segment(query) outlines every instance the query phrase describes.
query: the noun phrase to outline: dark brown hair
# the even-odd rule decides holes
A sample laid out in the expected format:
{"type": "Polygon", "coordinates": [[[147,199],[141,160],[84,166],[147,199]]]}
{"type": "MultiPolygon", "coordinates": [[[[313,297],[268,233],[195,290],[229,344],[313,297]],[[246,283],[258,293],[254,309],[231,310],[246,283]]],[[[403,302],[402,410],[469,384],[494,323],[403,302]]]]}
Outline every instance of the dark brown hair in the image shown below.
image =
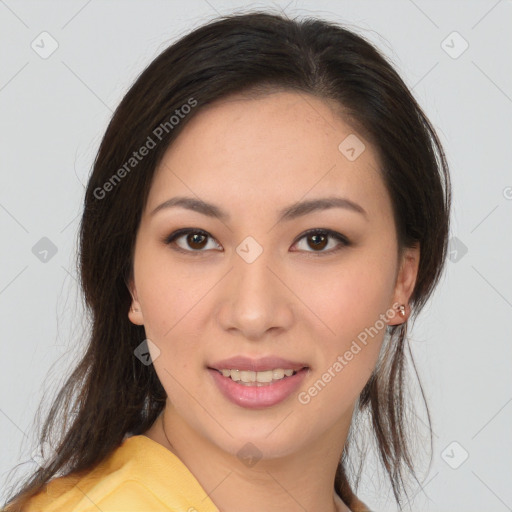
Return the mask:
{"type": "MultiPolygon", "coordinates": [[[[118,106],[103,137],[86,190],[80,230],[79,265],[81,284],[91,321],[91,335],[86,351],[53,403],[40,434],[40,444],[47,442],[56,449],[56,454],[28,478],[10,501],[9,512],[18,511],[55,476],[86,472],[99,463],[121,444],[125,436],[144,433],[153,423],[165,405],[166,394],[152,365],[145,366],[133,354],[145,336],[144,327],[132,324],[126,316],[132,300],[126,283],[132,273],[132,258],[136,234],[155,170],[167,149],[190,119],[205,106],[233,94],[285,90],[308,93],[339,105],[344,118],[373,145],[379,156],[382,176],[392,202],[400,251],[419,243],[421,251],[417,280],[410,302],[413,318],[420,312],[441,277],[446,257],[451,196],[448,166],[436,132],[396,71],[376,48],[359,35],[336,24],[312,18],[296,20],[268,13],[254,12],[249,14],[225,16],[200,27],[168,47],[143,71],[118,106]],[[134,151],[146,144],[150,135],[157,145],[132,168],[126,167],[134,151]]],[[[412,361],[404,324],[388,327],[389,342],[384,344],[378,365],[359,396],[355,418],[365,414],[369,418],[380,459],[390,480],[399,507],[405,488],[404,469],[408,469],[416,478],[407,426],[406,388],[407,350],[412,361]]],[[[350,503],[347,457],[355,432],[352,427],[336,474],[335,491],[350,503]]],[[[430,444],[433,438],[427,409],[430,444]]]]}

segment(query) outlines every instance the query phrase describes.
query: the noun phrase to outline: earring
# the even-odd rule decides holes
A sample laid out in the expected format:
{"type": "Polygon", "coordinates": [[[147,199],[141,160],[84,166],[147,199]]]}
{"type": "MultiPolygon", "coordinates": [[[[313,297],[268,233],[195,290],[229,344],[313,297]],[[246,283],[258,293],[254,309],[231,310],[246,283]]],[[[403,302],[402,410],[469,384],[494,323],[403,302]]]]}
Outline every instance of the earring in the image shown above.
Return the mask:
{"type": "Polygon", "coordinates": [[[134,307],[132,305],[131,310],[133,312],[139,312],[139,309],[132,308],[134,307]]]}
{"type": "Polygon", "coordinates": [[[404,305],[400,305],[399,308],[399,313],[404,317],[406,316],[405,311],[405,307],[404,305]]]}

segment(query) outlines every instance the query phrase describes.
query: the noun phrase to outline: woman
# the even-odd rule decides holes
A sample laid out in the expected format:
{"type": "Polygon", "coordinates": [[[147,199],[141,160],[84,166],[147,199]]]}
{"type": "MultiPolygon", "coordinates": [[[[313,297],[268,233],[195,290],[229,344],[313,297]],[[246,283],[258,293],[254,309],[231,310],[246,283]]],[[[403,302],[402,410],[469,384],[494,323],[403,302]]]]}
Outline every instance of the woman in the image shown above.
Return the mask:
{"type": "Polygon", "coordinates": [[[349,468],[349,450],[365,416],[370,420],[380,459],[390,479],[399,506],[406,491],[405,471],[415,474],[405,415],[407,321],[419,313],[439,281],[444,266],[449,228],[450,186],[446,160],[436,133],[400,77],[372,45],[345,28],[316,19],[296,21],[265,13],[225,16],[193,31],[161,53],[138,78],[117,109],[104,136],[87,187],[80,234],[81,285],[93,318],[89,349],[58,396],[40,437],[48,459],[7,503],[6,511],[170,510],[177,511],[361,511],[369,509],[351,490],[358,482],[349,468]],[[63,433],[51,438],[52,429],[61,420],[63,433]]]}

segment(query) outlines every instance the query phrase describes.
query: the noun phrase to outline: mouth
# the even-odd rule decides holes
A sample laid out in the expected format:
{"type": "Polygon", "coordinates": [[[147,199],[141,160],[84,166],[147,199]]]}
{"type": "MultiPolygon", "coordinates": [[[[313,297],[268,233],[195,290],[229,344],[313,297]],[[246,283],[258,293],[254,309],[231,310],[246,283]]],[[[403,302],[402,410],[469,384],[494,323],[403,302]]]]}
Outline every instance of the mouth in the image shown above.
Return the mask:
{"type": "Polygon", "coordinates": [[[274,406],[286,401],[301,387],[310,370],[309,366],[299,363],[295,363],[277,358],[266,358],[258,360],[252,360],[245,358],[234,358],[206,367],[212,378],[212,383],[222,396],[230,402],[240,407],[250,409],[262,409],[274,406]]]}
{"type": "Polygon", "coordinates": [[[231,379],[232,381],[244,386],[252,386],[259,387],[268,386],[294,376],[300,371],[309,369],[305,366],[299,369],[283,368],[276,368],[262,371],[258,371],[234,369],[224,369],[208,368],[219,373],[224,377],[231,379]]]}

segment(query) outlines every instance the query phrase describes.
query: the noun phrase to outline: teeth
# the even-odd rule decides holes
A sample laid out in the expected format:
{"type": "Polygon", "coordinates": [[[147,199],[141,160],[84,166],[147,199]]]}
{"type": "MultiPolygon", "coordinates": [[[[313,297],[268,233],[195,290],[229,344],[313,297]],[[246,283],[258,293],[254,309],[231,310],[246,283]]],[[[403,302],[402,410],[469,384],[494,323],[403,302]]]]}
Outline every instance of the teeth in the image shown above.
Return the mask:
{"type": "Polygon", "coordinates": [[[289,369],[282,369],[277,369],[269,370],[258,372],[233,369],[224,369],[220,370],[223,376],[231,378],[234,382],[240,382],[244,384],[257,383],[262,383],[266,384],[283,379],[283,378],[292,376],[296,371],[289,369]]]}
{"type": "Polygon", "coordinates": [[[262,383],[268,383],[272,381],[273,379],[273,370],[267,370],[269,371],[257,372],[256,375],[256,381],[262,383]]]}
{"type": "Polygon", "coordinates": [[[276,380],[282,379],[284,377],[285,373],[286,372],[282,369],[276,369],[272,371],[272,378],[276,380]]]}
{"type": "Polygon", "coordinates": [[[240,371],[240,380],[243,382],[247,383],[256,381],[256,372],[252,371],[240,371]]]}

